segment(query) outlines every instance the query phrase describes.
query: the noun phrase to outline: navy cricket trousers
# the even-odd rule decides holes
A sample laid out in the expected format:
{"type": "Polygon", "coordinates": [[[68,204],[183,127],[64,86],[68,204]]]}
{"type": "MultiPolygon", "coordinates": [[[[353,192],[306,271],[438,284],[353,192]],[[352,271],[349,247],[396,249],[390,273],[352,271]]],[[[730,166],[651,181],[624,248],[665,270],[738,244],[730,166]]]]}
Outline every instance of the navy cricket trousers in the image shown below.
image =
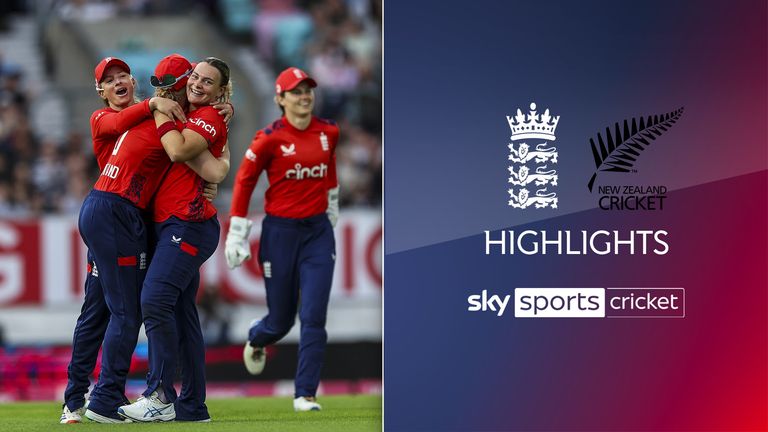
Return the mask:
{"type": "Polygon", "coordinates": [[[195,301],[196,294],[199,286],[199,268],[214,252],[219,243],[220,227],[216,216],[202,222],[189,222],[173,217],[161,223],[155,224],[157,242],[152,261],[142,290],[141,305],[145,328],[149,343],[149,363],[148,388],[143,394],[148,397],[154,390],[163,391],[168,400],[174,402],[178,420],[200,420],[209,418],[205,402],[204,342],[195,301]],[[181,394],[177,397],[173,383],[178,363],[181,354],[182,384],[181,394]]]}
{"type": "Polygon", "coordinates": [[[263,271],[267,297],[268,315],[249,331],[249,339],[252,346],[262,347],[275,343],[284,337],[293,326],[297,310],[301,325],[298,368],[295,379],[295,397],[315,396],[318,388],[327,340],[325,325],[335,260],[335,241],[332,227],[327,215],[323,213],[306,219],[288,219],[268,215],[263,219],[259,255],[259,260],[263,271]]]}
{"type": "Polygon", "coordinates": [[[88,391],[90,384],[89,376],[93,372],[99,351],[102,344],[109,320],[109,312],[98,275],[98,268],[89,249],[87,256],[87,274],[84,289],[84,301],[74,329],[72,344],[72,356],[67,371],[68,381],[64,396],[65,403],[71,412],[83,407],[85,401],[84,396],[88,391]]]}
{"type": "MultiPolygon", "coordinates": [[[[141,211],[128,201],[115,194],[94,190],[86,198],[81,209],[78,224],[81,236],[93,256],[97,268],[104,301],[109,312],[109,318],[103,340],[101,373],[91,395],[89,409],[104,416],[117,417],[116,408],[124,403],[125,383],[129,369],[131,358],[137,342],[141,320],[139,305],[139,293],[146,271],[147,232],[141,211]]],[[[98,350],[98,338],[94,337],[88,351],[98,350]]],[[[94,298],[97,289],[92,286],[94,298]]],[[[78,337],[77,327],[74,338],[78,337]]],[[[91,335],[98,335],[96,330],[91,335]]]]}

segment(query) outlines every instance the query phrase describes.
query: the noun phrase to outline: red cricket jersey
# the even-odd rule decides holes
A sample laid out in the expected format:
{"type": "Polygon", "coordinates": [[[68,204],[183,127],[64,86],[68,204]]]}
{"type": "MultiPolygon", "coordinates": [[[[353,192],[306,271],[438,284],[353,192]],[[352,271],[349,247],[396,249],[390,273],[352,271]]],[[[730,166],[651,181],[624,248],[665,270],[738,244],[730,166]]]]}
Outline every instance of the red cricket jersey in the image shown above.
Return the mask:
{"type": "Polygon", "coordinates": [[[90,119],[93,148],[100,171],[104,168],[109,158],[118,137],[127,130],[137,125],[143,120],[151,117],[151,112],[149,106],[149,99],[142,102],[132,105],[120,111],[116,111],[108,106],[93,113],[90,119]]]}
{"type": "MultiPolygon", "coordinates": [[[[174,163],[161,184],[154,202],[153,216],[154,222],[163,222],[173,215],[183,220],[195,222],[207,220],[217,214],[214,205],[203,197],[205,181],[184,163],[174,163]]],[[[208,143],[208,148],[214,157],[220,157],[227,140],[227,127],[223,119],[212,106],[205,106],[190,112],[187,116],[186,128],[196,132],[205,138],[208,143]]]]}
{"type": "Polygon", "coordinates": [[[313,117],[306,130],[295,129],[284,116],[269,127],[257,132],[244,158],[236,176],[230,215],[243,217],[247,215],[250,198],[262,170],[266,169],[270,185],[265,194],[265,212],[270,215],[288,218],[305,218],[325,212],[328,206],[327,191],[337,186],[335,152],[339,136],[339,127],[332,121],[313,117]]]}
{"type": "Polygon", "coordinates": [[[94,189],[117,194],[129,200],[138,208],[145,209],[157,190],[164,175],[171,165],[171,161],[162,145],[153,119],[147,119],[129,130],[119,137],[112,152],[109,156],[94,189]]]}

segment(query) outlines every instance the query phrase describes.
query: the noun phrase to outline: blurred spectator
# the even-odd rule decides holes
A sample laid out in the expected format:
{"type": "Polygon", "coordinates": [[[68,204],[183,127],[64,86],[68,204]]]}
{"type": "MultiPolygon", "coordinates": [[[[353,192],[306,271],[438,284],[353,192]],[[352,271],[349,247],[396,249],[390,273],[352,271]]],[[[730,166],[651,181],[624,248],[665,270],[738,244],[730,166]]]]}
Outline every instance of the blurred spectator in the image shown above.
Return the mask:
{"type": "Polygon", "coordinates": [[[344,132],[337,154],[337,168],[339,173],[340,193],[340,205],[345,206],[368,206],[379,205],[381,201],[381,145],[378,138],[366,132],[361,128],[350,124],[342,124],[341,127],[344,132]]]}
{"type": "Polygon", "coordinates": [[[32,182],[36,190],[44,196],[47,201],[53,201],[59,196],[65,192],[66,180],[68,176],[67,170],[60,157],[57,143],[47,140],[42,143],[40,153],[32,165],[32,182]]]}
{"type": "Polygon", "coordinates": [[[39,145],[34,132],[31,128],[28,110],[29,96],[23,85],[24,74],[22,68],[3,62],[0,58],[0,216],[22,218],[62,212],[76,214],[98,173],[94,161],[90,161],[83,151],[84,141],[82,134],[72,132],[64,143],[45,138],[39,145]]]}
{"type": "Polygon", "coordinates": [[[24,113],[28,113],[28,102],[26,94],[21,90],[21,70],[13,67],[12,69],[4,71],[2,82],[2,90],[0,90],[0,105],[5,106],[15,106],[24,113]]]}

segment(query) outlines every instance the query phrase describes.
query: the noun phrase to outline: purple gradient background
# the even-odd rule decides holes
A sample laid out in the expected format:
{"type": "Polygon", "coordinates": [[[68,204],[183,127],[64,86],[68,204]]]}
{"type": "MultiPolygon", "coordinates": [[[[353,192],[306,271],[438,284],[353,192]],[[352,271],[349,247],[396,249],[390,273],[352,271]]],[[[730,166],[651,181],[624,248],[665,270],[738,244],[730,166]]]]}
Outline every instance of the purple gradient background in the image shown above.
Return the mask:
{"type": "Polygon", "coordinates": [[[412,3],[390,2],[386,4],[385,127],[385,431],[567,430],[574,431],[768,431],[768,133],[766,2],[671,1],[629,2],[588,1],[451,3],[429,1],[412,3]],[[466,297],[486,289],[498,295],[513,294],[514,287],[685,287],[686,319],[514,319],[511,304],[503,318],[490,313],[467,313],[466,297]],[[671,188],[664,212],[605,212],[594,208],[598,199],[585,188],[594,168],[588,142],[595,133],[623,118],[670,111],[684,105],[682,120],[642,154],[635,174],[599,175],[598,184],[663,184],[671,188]],[[504,116],[534,101],[562,116],[558,130],[560,210],[517,210],[506,206],[508,127],[504,116]],[[667,229],[671,251],[666,256],[484,256],[484,229],[513,228],[517,230],[667,229]]]}

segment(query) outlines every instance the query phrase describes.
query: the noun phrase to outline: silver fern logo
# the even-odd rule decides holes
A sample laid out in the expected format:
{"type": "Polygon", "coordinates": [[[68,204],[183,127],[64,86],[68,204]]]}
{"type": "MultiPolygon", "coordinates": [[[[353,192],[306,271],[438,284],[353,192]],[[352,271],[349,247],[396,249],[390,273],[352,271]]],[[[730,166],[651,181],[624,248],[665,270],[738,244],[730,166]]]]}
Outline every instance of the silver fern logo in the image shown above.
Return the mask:
{"type": "Polygon", "coordinates": [[[511,132],[511,142],[508,146],[510,153],[508,160],[512,163],[508,168],[510,176],[508,182],[513,186],[508,190],[509,198],[508,205],[514,208],[524,209],[532,205],[536,208],[543,208],[550,207],[557,210],[558,199],[556,192],[548,190],[557,186],[558,176],[553,166],[558,163],[558,155],[557,148],[553,145],[556,140],[555,133],[560,117],[551,115],[549,109],[545,110],[543,114],[538,114],[536,104],[531,102],[529,114],[523,114],[519,108],[514,116],[506,116],[511,132]],[[530,186],[536,192],[531,196],[530,186]],[[532,161],[534,166],[528,166],[532,161]]]}
{"type": "MultiPolygon", "coordinates": [[[[607,127],[594,138],[590,138],[590,145],[595,164],[595,170],[587,185],[590,192],[594,192],[596,181],[601,172],[621,173],[637,173],[636,164],[643,152],[656,140],[667,141],[659,138],[671,129],[680,119],[684,110],[682,106],[677,110],[662,114],[635,117],[614,123],[613,128],[607,127]]],[[[597,191],[600,195],[598,205],[601,210],[662,211],[668,194],[666,186],[658,184],[639,184],[638,180],[627,177],[626,184],[603,184],[597,184],[597,191]]]]}
{"type": "Polygon", "coordinates": [[[680,118],[685,108],[681,107],[677,110],[664,114],[659,115],[639,116],[639,123],[636,118],[628,119],[623,119],[623,129],[619,122],[615,122],[613,133],[610,127],[605,127],[605,141],[601,132],[597,133],[597,145],[594,139],[590,137],[590,145],[596,169],[587,185],[591,193],[599,172],[612,172],[625,173],[636,172],[634,166],[641,153],[655,140],[670,129],[680,118]]]}

